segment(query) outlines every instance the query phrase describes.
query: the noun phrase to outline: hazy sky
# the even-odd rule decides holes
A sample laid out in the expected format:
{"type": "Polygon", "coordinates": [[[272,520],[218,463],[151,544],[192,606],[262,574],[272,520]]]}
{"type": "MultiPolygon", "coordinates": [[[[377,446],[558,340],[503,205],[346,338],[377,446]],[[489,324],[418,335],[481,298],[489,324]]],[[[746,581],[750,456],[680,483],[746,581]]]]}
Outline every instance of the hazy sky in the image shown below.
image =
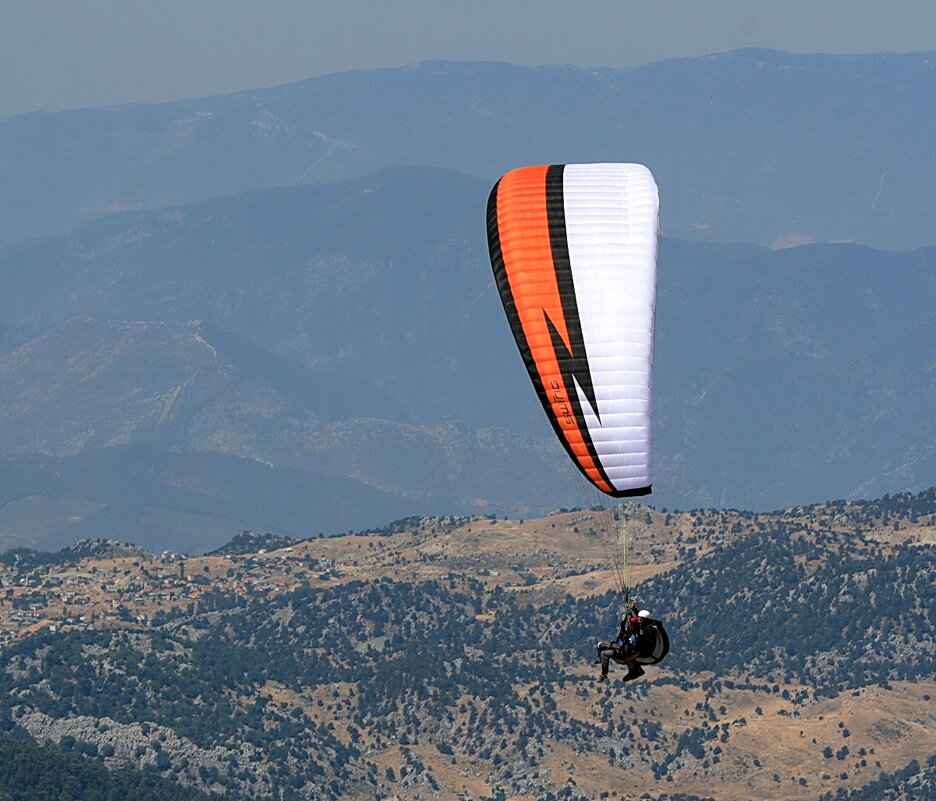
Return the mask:
{"type": "Polygon", "coordinates": [[[278,84],[338,71],[402,65],[426,59],[499,60],[528,65],[559,63],[621,67],[672,57],[689,56],[753,46],[800,52],[856,53],[936,49],[936,0],[395,0],[0,0],[0,117],[25,112],[133,102],[157,102],[278,84]]]}

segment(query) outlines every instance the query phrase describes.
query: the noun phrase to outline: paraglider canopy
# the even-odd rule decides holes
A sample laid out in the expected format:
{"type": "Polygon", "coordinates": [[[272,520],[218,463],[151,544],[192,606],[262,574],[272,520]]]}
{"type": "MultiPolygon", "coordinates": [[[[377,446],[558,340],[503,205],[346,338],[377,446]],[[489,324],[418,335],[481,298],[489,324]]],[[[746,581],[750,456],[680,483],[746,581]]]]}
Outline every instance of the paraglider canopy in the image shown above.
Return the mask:
{"type": "Polygon", "coordinates": [[[488,206],[488,230],[491,261],[504,307],[519,349],[542,404],[558,436],[574,463],[593,485],[613,498],[649,494],[652,482],[651,416],[658,210],[657,187],[649,170],[640,164],[561,164],[520,168],[503,175],[492,191],[488,206]]]}

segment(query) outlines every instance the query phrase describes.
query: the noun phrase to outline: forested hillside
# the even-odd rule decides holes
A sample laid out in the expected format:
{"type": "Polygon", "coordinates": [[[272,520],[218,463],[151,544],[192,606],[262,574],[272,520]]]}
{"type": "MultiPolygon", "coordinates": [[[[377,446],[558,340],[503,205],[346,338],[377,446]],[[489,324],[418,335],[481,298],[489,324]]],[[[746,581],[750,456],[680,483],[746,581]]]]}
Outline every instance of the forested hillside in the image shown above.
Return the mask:
{"type": "Polygon", "coordinates": [[[132,766],[204,791],[226,791],[226,798],[456,798],[632,798],[631,786],[653,798],[816,798],[827,792],[924,781],[936,724],[932,609],[935,574],[936,490],[861,503],[838,502],[765,515],[700,509],[684,513],[648,511],[639,561],[651,576],[636,588],[637,597],[665,622],[674,648],[665,662],[637,682],[596,685],[592,643],[615,629],[619,598],[603,589],[605,570],[588,551],[591,516],[580,510],[517,525],[483,518],[418,519],[330,540],[286,543],[259,537],[253,541],[283,548],[265,556],[242,553],[256,535],[239,537],[229,555],[197,558],[182,570],[205,563],[206,591],[197,605],[178,604],[144,621],[38,631],[5,649],[0,695],[5,728],[109,767],[132,766]],[[336,577],[240,593],[220,589],[225,574],[217,560],[304,559],[303,553],[336,562],[336,577]],[[673,565],[661,573],[649,559],[673,565]]]}
{"type": "Polygon", "coordinates": [[[137,801],[213,801],[221,797],[178,784],[161,776],[155,771],[138,771],[128,768],[110,770],[86,758],[92,753],[85,745],[75,748],[75,743],[67,740],[56,749],[43,749],[25,740],[11,737],[0,738],[0,796],[6,801],[44,801],[48,799],[67,799],[71,801],[115,801],[122,798],[137,801]]]}

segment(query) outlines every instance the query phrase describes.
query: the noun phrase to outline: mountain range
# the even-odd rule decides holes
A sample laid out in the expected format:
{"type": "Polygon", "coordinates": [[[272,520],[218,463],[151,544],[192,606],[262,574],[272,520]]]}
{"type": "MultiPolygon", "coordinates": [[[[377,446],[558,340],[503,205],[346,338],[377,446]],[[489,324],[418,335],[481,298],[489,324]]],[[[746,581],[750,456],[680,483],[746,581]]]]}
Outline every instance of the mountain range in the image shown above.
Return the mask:
{"type": "Polygon", "coordinates": [[[935,260],[933,204],[934,54],[827,56],[747,50],[617,70],[443,62],[337,75],[220,97],[22,116],[0,121],[0,240],[0,373],[1,543],[55,547],[75,536],[123,537],[129,529],[149,548],[189,541],[188,550],[211,549],[244,528],[298,537],[340,531],[407,514],[506,514],[521,518],[587,502],[539,407],[513,346],[488,265],[483,208],[496,175],[517,164],[609,159],[647,162],[661,184],[662,212],[655,390],[656,506],[729,506],[764,509],[833,497],[857,498],[930,486],[936,470],[935,260]],[[831,240],[853,240],[900,249],[887,251],[831,240]]]}
{"type": "MultiPolygon", "coordinates": [[[[239,494],[241,511],[224,525],[272,530],[295,536],[368,524],[398,513],[497,513],[525,516],[581,501],[573,471],[555,440],[518,358],[493,284],[481,225],[488,184],[446,169],[400,168],[340,183],[270,189],[169,208],[107,216],[63,235],[19,243],[0,252],[0,321],[0,441],[5,458],[59,460],[99,453],[101,485],[114,481],[107,467],[129,458],[143,460],[124,475],[154,475],[148,464],[199,452],[207,483],[227,480],[208,454],[222,454],[272,468],[306,471],[310,489],[286,503],[236,479],[222,495],[239,494]],[[316,500],[315,475],[347,481],[344,492],[332,492],[336,509],[357,510],[345,525],[316,500]],[[362,486],[391,503],[385,510],[353,499],[362,486]],[[122,450],[117,460],[102,452],[115,446],[144,446],[122,450]],[[307,520],[307,527],[283,526],[283,518],[307,520]]],[[[899,254],[833,243],[776,250],[753,246],[662,239],[656,361],[656,504],[685,508],[714,505],[764,509],[827,497],[852,497],[926,487],[936,468],[936,357],[930,345],[936,332],[936,248],[899,254]]],[[[97,504],[108,492],[72,498],[97,504]]],[[[188,511],[217,517],[218,510],[195,506],[188,511]]],[[[23,489],[6,501],[43,494],[23,489]]]]}
{"type": "Polygon", "coordinates": [[[401,68],[342,73],[275,87],[154,105],[129,105],[17,116],[0,121],[0,243],[62,231],[114,211],[168,206],[257,188],[346,179],[389,167],[420,165],[452,168],[490,182],[508,169],[526,164],[637,160],[653,168],[664,195],[664,231],[669,237],[759,243],[848,240],[879,247],[906,249],[932,245],[936,220],[931,189],[936,179],[931,137],[936,127],[936,56],[933,52],[837,56],[748,49],[702,57],[670,60],[627,69],[596,69],[565,66],[521,67],[502,63],[428,62],[401,68]]]}

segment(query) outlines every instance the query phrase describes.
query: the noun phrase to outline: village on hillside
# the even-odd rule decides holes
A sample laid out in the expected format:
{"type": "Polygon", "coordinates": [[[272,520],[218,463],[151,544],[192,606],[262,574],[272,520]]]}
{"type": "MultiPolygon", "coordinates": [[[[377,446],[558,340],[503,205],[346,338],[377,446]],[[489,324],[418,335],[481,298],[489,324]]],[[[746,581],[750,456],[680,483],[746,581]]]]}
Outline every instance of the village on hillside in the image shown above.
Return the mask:
{"type": "MultiPolygon", "coordinates": [[[[300,541],[247,553],[224,553],[224,548],[203,557],[165,551],[157,556],[135,546],[113,543],[94,554],[70,560],[34,560],[18,556],[0,561],[0,646],[8,645],[44,629],[51,631],[158,625],[174,613],[194,612],[206,593],[231,594],[238,597],[271,597],[303,587],[316,587],[388,577],[404,581],[473,579],[519,591],[544,590],[549,597],[566,592],[576,597],[603,593],[615,585],[598,529],[608,524],[606,510],[563,509],[544,518],[524,521],[481,517],[409,518],[375,530],[300,541]]],[[[634,541],[632,579],[636,583],[737,538],[784,523],[807,532],[823,530],[858,531],[883,543],[936,543],[936,520],[901,510],[884,507],[845,503],[797,508],[769,514],[709,509],[672,512],[644,507],[630,524],[634,541]]],[[[285,540],[267,535],[275,546],[285,540]]]]}
{"type": "Polygon", "coordinates": [[[124,625],[145,626],[159,621],[159,616],[179,610],[192,610],[206,592],[233,593],[237,595],[271,595],[289,591],[302,584],[323,584],[342,575],[332,559],[309,557],[295,553],[288,547],[283,553],[193,557],[164,551],[159,557],[142,552],[139,556],[106,558],[84,557],[72,564],[45,564],[18,571],[16,564],[0,566],[0,645],[7,645],[40,630],[92,629],[124,625]]]}

